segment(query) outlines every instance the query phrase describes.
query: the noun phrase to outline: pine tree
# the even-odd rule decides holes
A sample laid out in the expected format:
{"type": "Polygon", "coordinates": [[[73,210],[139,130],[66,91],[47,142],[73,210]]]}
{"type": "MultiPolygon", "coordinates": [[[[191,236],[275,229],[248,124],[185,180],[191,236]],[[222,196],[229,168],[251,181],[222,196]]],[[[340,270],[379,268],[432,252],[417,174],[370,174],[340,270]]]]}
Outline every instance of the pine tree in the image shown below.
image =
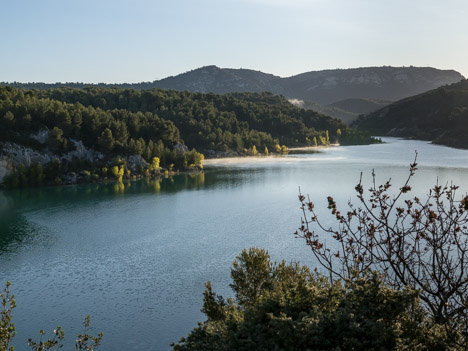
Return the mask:
{"type": "Polygon", "coordinates": [[[59,148],[63,145],[64,141],[63,137],[62,139],[63,134],[63,130],[58,127],[54,127],[51,131],[50,129],[48,135],[48,140],[50,145],[55,148],[59,148]]]}
{"type": "Polygon", "coordinates": [[[99,138],[98,139],[98,145],[102,151],[108,153],[112,151],[114,147],[115,143],[112,133],[112,131],[108,128],[106,128],[101,134],[99,138]]]}
{"type": "Polygon", "coordinates": [[[15,122],[15,118],[14,114],[10,111],[7,111],[3,117],[3,122],[4,122],[6,126],[11,127],[13,126],[15,122]]]}

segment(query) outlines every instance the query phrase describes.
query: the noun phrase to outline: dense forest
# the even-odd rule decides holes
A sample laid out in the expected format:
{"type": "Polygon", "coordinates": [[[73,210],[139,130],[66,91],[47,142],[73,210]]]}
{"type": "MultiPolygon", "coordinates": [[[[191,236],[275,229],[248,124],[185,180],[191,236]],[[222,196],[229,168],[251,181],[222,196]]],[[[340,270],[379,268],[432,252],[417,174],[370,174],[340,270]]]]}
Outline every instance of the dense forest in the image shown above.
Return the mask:
{"type": "Polygon", "coordinates": [[[64,88],[44,90],[25,90],[8,87],[0,87],[0,118],[1,122],[0,141],[8,141],[60,156],[49,176],[36,176],[45,170],[36,169],[20,169],[19,179],[38,178],[34,181],[22,181],[14,179],[13,183],[43,183],[42,179],[59,183],[58,174],[87,170],[83,178],[99,179],[108,175],[119,178],[132,175],[132,171],[121,158],[133,155],[141,158],[145,161],[137,167],[140,174],[154,173],[161,167],[180,170],[201,165],[203,157],[196,149],[210,156],[221,155],[255,155],[259,153],[284,152],[288,146],[325,145],[335,142],[346,144],[358,144],[374,142],[371,137],[348,127],[338,120],[313,112],[294,107],[283,97],[270,94],[238,93],[223,95],[170,91],[157,89],[141,90],[110,88],[90,88],[80,89],[64,88]],[[65,156],[80,147],[79,143],[88,149],[99,153],[98,159],[87,163],[82,160],[71,160],[64,166],[61,162],[65,156]],[[109,170],[118,167],[117,175],[109,170]],[[92,171],[90,167],[99,169],[92,171]]]}
{"type": "Polygon", "coordinates": [[[181,137],[188,147],[195,147],[200,150],[233,151],[240,153],[256,145],[257,149],[266,147],[273,148],[277,143],[292,146],[312,145],[314,136],[320,142],[328,129],[331,142],[337,141],[337,132],[339,128],[342,132],[340,142],[345,144],[350,143],[368,143],[372,140],[364,135],[359,139],[340,121],[312,111],[307,111],[294,107],[283,96],[276,96],[270,93],[235,93],[222,95],[184,92],[157,89],[145,90],[88,88],[82,89],[56,89],[37,91],[36,96],[73,104],[79,103],[87,107],[99,108],[107,111],[124,110],[135,113],[150,113],[173,123],[179,129],[181,137]]]}
{"type": "Polygon", "coordinates": [[[468,132],[468,79],[461,82],[446,86],[396,102],[384,108],[365,116],[361,116],[354,124],[357,128],[367,130],[377,135],[390,135],[422,139],[449,146],[464,148],[468,148],[468,140],[466,136],[468,132]]]}

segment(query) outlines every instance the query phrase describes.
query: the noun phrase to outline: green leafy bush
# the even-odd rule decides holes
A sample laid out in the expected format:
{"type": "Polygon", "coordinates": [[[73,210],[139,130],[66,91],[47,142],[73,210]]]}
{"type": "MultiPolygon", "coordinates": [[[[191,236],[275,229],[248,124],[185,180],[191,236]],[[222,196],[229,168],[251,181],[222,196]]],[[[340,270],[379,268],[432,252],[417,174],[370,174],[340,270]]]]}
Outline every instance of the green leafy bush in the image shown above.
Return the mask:
{"type": "Polygon", "coordinates": [[[395,290],[387,287],[379,274],[370,271],[350,278],[331,282],[326,278],[304,266],[294,263],[288,264],[284,261],[277,263],[271,262],[268,252],[261,249],[254,248],[244,251],[237,257],[231,270],[232,285],[235,297],[226,299],[214,293],[210,283],[206,283],[202,312],[206,314],[207,320],[198,324],[189,334],[173,346],[176,351],[243,350],[424,350],[448,349],[450,341],[443,330],[429,328],[428,318],[421,307],[418,292],[409,289],[395,290]]]}

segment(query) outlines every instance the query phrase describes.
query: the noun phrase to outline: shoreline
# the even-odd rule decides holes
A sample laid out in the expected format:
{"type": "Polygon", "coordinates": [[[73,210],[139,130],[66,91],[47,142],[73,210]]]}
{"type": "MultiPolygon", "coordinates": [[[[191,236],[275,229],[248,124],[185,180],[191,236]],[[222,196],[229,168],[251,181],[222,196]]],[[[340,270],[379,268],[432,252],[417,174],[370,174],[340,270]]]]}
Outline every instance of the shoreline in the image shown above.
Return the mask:
{"type": "Polygon", "coordinates": [[[54,187],[54,188],[80,185],[95,184],[118,184],[130,182],[134,182],[146,179],[158,179],[167,178],[179,175],[185,175],[194,174],[196,175],[205,173],[203,169],[198,170],[185,170],[181,171],[179,170],[175,171],[161,172],[156,175],[145,176],[139,175],[133,175],[129,177],[126,177],[120,180],[113,178],[106,178],[91,180],[90,181],[84,180],[80,180],[71,183],[53,184],[48,183],[44,184],[29,186],[9,187],[4,185],[4,183],[0,183],[0,191],[20,190],[24,189],[43,188],[54,187]]]}
{"type": "Polygon", "coordinates": [[[341,144],[337,143],[333,143],[335,144],[330,144],[325,146],[319,145],[321,146],[307,146],[291,148],[288,150],[293,151],[302,151],[317,150],[341,146],[341,144]]]}
{"type": "Polygon", "coordinates": [[[313,151],[318,152],[324,149],[342,146],[336,143],[337,144],[332,144],[325,146],[308,146],[289,148],[289,152],[284,154],[278,153],[271,153],[267,155],[263,154],[258,155],[254,156],[250,155],[239,155],[225,156],[213,157],[205,158],[204,165],[208,165],[224,161],[223,160],[227,161],[237,159],[258,159],[275,158],[279,158],[286,155],[290,154],[294,154],[294,151],[313,151]]]}

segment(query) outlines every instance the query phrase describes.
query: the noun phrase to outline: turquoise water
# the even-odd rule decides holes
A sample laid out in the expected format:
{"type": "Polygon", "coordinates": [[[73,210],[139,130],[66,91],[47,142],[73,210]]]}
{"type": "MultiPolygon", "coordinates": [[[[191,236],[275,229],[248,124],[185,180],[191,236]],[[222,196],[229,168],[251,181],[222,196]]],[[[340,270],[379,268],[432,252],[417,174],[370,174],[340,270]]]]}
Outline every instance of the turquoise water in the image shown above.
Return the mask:
{"type": "Polygon", "coordinates": [[[461,187],[461,192],[468,191],[468,151],[432,145],[425,142],[387,139],[387,144],[323,149],[320,153],[291,155],[280,157],[235,159],[208,162],[204,175],[180,175],[165,179],[118,184],[96,184],[21,190],[0,192],[0,282],[11,281],[18,307],[13,311],[17,334],[14,344],[17,350],[25,350],[28,337],[38,338],[40,328],[50,332],[59,324],[67,332],[66,345],[72,345],[85,315],[90,314],[95,331],[105,331],[101,350],[168,350],[170,343],[187,334],[204,315],[200,312],[205,281],[210,280],[217,292],[229,296],[229,269],[236,255],[244,248],[255,246],[267,248],[274,259],[292,260],[314,266],[312,255],[303,242],[292,234],[300,224],[300,212],[297,197],[299,187],[315,201],[320,213],[326,214],[326,196],[331,195],[342,205],[355,198],[354,187],[363,171],[363,182],[370,185],[371,171],[375,169],[378,181],[384,183],[390,176],[395,187],[405,179],[416,149],[420,166],[412,182],[414,193],[422,198],[435,183],[453,182],[461,187]]]}

